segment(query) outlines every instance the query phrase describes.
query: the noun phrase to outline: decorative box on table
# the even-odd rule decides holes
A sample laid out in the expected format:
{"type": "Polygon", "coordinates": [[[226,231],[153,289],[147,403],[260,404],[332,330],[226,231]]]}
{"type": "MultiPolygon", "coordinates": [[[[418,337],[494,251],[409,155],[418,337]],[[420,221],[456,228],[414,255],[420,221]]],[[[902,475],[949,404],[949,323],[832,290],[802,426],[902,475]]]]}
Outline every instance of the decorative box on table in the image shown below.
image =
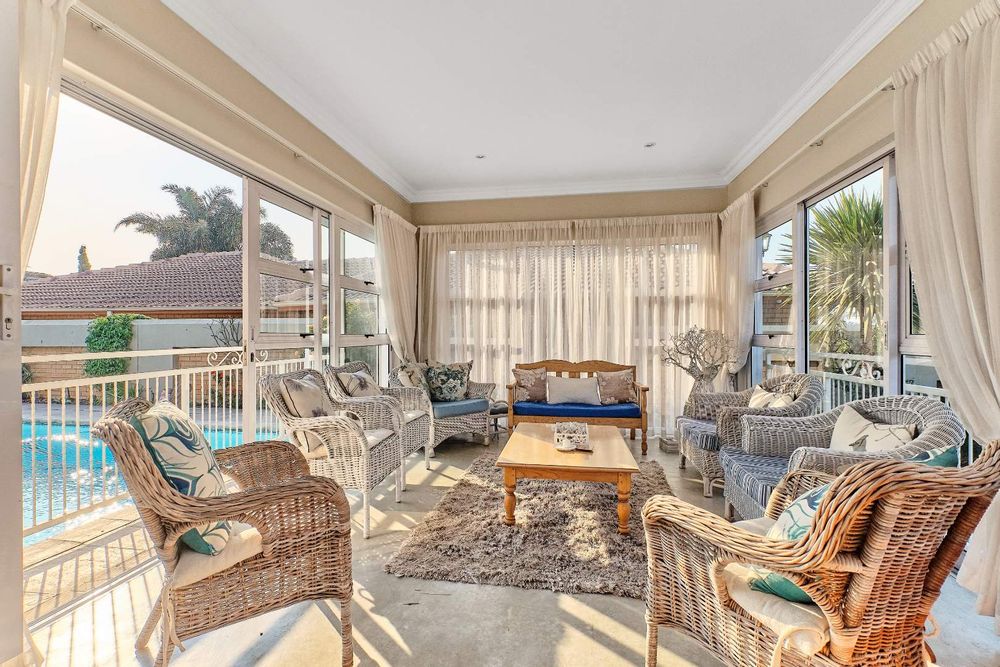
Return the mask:
{"type": "Polygon", "coordinates": [[[561,451],[571,451],[575,449],[585,451],[593,451],[589,441],[588,427],[586,423],[576,422],[558,422],[554,424],[554,439],[556,448],[561,451]]]}

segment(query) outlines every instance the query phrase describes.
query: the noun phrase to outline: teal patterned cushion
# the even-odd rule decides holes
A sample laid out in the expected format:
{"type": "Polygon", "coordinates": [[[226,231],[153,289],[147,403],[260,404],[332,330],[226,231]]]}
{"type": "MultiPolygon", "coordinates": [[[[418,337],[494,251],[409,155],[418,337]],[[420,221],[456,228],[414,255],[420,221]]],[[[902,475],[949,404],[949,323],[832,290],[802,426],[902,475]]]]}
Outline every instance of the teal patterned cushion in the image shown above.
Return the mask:
{"type": "MultiPolygon", "coordinates": [[[[805,535],[811,526],[818,507],[830,485],[823,485],[810,490],[793,501],[781,514],[775,523],[767,532],[767,537],[778,540],[795,541],[805,535]]],[[[773,594],[792,602],[812,604],[811,598],[800,588],[785,577],[758,566],[751,566],[753,575],[749,582],[750,588],[757,591],[773,594]]]]}
{"type": "Polygon", "coordinates": [[[910,461],[923,463],[927,465],[938,467],[958,467],[960,460],[959,446],[951,446],[922,452],[910,458],[910,461]]]}
{"type": "MultiPolygon", "coordinates": [[[[196,497],[213,497],[226,495],[225,481],[207,440],[196,424],[182,411],[170,402],[160,401],[144,414],[133,416],[130,422],[139,434],[159,471],[173,488],[184,495],[196,497]]],[[[231,529],[230,521],[217,521],[193,528],[182,535],[182,542],[198,553],[216,555],[225,547],[229,540],[231,529]]]]}
{"type": "Polygon", "coordinates": [[[466,398],[469,378],[473,361],[458,363],[446,365],[432,362],[425,371],[425,376],[429,389],[430,397],[432,402],[444,402],[461,400],[466,398]]]}

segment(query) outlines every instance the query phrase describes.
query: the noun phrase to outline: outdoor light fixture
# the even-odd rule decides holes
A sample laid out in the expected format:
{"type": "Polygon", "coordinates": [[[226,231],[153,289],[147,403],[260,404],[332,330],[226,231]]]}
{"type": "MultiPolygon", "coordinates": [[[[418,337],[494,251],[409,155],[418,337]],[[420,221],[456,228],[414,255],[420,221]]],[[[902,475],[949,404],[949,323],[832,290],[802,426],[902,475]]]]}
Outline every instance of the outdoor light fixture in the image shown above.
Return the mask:
{"type": "Polygon", "coordinates": [[[766,233],[762,235],[761,239],[762,255],[767,253],[772,235],[770,233],[766,233]]]}

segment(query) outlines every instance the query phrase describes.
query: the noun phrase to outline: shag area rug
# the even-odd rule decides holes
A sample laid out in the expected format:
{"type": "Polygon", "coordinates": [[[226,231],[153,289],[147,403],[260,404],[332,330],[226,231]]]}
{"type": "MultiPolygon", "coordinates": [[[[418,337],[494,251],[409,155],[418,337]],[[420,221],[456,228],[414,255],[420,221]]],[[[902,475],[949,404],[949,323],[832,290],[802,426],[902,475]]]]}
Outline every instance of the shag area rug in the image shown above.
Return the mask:
{"type": "Polygon", "coordinates": [[[629,536],[617,534],[617,494],[612,484],[542,480],[517,480],[516,526],[502,524],[503,504],[502,471],[495,467],[497,452],[477,457],[463,478],[449,490],[421,524],[417,525],[395,555],[386,563],[385,571],[400,576],[469,583],[500,585],[574,593],[597,593],[642,599],[647,575],[646,547],[640,509],[651,495],[672,493],[659,463],[639,462],[640,472],[633,477],[629,536]]]}

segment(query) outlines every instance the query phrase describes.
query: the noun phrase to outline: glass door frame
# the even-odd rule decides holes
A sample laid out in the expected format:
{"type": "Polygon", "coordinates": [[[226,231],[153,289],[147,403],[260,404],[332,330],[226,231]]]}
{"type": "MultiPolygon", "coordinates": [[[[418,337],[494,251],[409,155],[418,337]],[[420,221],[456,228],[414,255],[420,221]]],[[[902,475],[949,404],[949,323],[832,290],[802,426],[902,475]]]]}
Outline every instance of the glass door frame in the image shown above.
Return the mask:
{"type": "MultiPolygon", "coordinates": [[[[242,260],[243,276],[243,358],[244,371],[243,429],[245,439],[252,440],[256,438],[256,420],[258,364],[267,359],[268,351],[278,349],[310,349],[314,366],[322,367],[324,341],[322,321],[325,314],[331,331],[334,321],[330,307],[332,296],[332,271],[323,272],[322,226],[325,220],[328,225],[332,217],[329,212],[291,196],[252,178],[244,177],[243,196],[242,260]],[[311,316],[311,333],[283,333],[265,332],[261,330],[261,278],[263,274],[310,284],[314,295],[311,316]],[[267,201],[312,222],[312,262],[310,268],[301,267],[262,256],[260,252],[261,201],[267,201]],[[327,313],[322,310],[323,289],[327,289],[327,313]]],[[[333,256],[332,249],[328,244],[326,256],[330,262],[333,256]]],[[[332,245],[332,229],[327,238],[332,245]]]]}

